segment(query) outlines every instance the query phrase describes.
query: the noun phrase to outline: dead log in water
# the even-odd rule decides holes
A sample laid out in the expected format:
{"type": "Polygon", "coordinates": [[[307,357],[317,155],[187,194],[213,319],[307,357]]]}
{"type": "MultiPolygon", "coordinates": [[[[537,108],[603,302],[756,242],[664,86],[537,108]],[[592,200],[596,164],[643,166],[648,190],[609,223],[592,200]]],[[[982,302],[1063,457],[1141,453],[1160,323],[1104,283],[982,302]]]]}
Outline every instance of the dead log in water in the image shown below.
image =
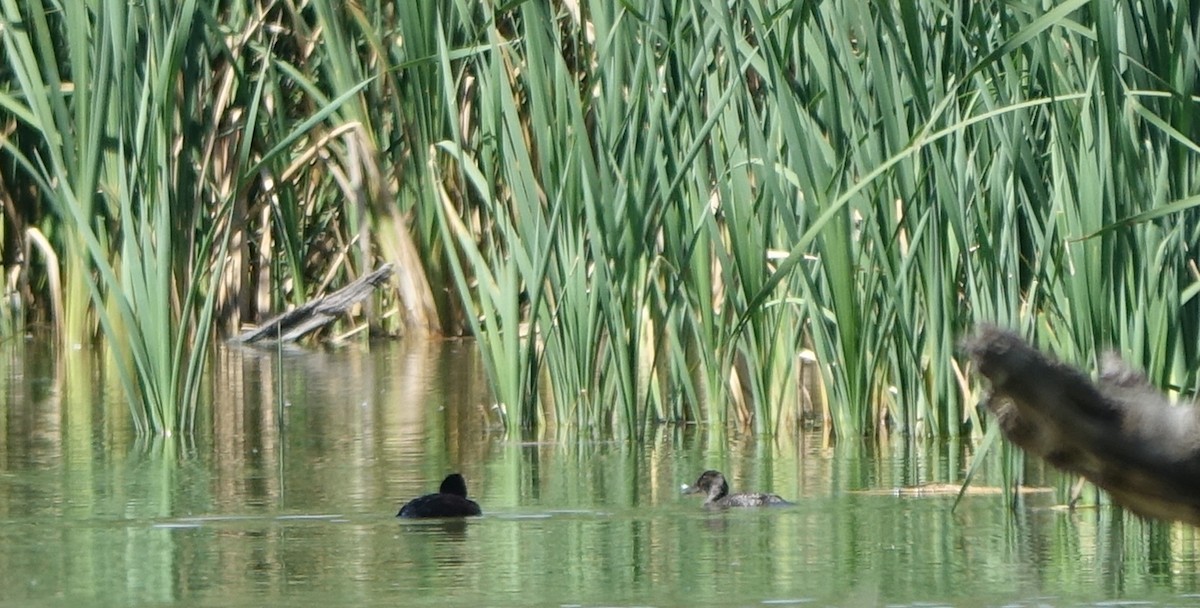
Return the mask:
{"type": "Polygon", "coordinates": [[[234,338],[235,342],[247,344],[269,340],[275,342],[290,342],[298,339],[308,333],[331,323],[347,313],[351,307],[362,301],[377,287],[388,279],[392,273],[392,264],[385,264],[373,272],[358,279],[339,290],[317,299],[308,302],[293,310],[274,317],[256,328],[246,331],[234,338]]]}
{"type": "Polygon", "coordinates": [[[1012,332],[986,326],[962,344],[982,374],[990,380],[992,390],[985,403],[996,416],[1004,435],[1017,446],[1061,469],[1081,475],[1110,494],[1114,501],[1145,517],[1176,520],[1200,526],[1200,410],[1193,404],[1172,405],[1165,395],[1148,384],[1144,375],[1128,366],[1113,353],[1104,356],[1096,383],[1079,370],[1044,355],[1012,332]]]}

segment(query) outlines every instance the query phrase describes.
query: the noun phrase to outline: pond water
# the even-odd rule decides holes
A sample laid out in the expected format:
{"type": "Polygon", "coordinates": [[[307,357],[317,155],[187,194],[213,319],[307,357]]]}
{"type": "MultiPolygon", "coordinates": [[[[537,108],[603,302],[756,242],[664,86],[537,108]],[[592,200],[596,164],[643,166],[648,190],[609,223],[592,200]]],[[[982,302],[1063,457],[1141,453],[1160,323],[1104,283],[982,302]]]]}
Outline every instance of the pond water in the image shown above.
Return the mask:
{"type": "MultiPolygon", "coordinates": [[[[1057,508],[1066,481],[1031,464],[1030,479],[1058,490],[1029,494],[1011,509],[1002,495],[979,492],[952,510],[953,497],[896,491],[915,484],[960,482],[974,447],[959,442],[827,441],[816,433],[766,439],[699,428],[662,427],[643,442],[510,437],[499,428],[471,342],[384,343],[330,352],[221,350],[195,438],[144,441],[130,432],[127,403],[86,351],[53,356],[29,343],[4,345],[0,359],[0,602],[5,605],[392,606],[671,606],[1197,605],[1200,544],[1192,527],[1142,522],[1109,507],[1073,512],[1057,508]],[[451,471],[461,471],[486,515],[466,521],[399,521],[393,516],[405,500],[430,491],[451,471]],[[724,471],[735,489],[770,491],[796,501],[795,507],[708,512],[678,490],[708,467],[724,471]]],[[[997,467],[985,467],[980,487],[999,484],[997,467]]]]}

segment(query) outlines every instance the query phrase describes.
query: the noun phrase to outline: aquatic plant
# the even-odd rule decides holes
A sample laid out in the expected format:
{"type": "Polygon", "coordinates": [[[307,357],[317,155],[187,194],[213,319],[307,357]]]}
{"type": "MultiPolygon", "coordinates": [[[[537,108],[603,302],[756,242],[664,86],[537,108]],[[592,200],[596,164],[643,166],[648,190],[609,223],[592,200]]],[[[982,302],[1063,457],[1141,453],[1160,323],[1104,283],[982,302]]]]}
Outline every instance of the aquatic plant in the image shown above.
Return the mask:
{"type": "Polygon", "coordinates": [[[1107,345],[1118,348],[1159,386],[1188,389],[1199,380],[1186,363],[1200,355],[1197,204],[1196,15],[1170,1],[985,5],[742,2],[538,3],[258,1],[137,5],[121,15],[100,1],[48,12],[0,0],[8,83],[0,103],[11,116],[0,176],[36,182],[15,201],[60,253],[66,340],[83,342],[101,325],[127,368],[131,391],[159,402],[177,400],[166,384],[189,385],[212,332],[227,333],[267,311],[304,301],[383,258],[398,267],[399,286],[384,299],[389,330],[475,336],[495,394],[495,414],[511,428],[556,427],[639,436],[659,421],[730,423],[768,434],[816,417],[845,435],[896,429],[919,434],[955,434],[977,419],[955,341],[981,320],[1009,325],[1082,365],[1107,345]]]}
{"type": "MultiPolygon", "coordinates": [[[[0,39],[4,49],[6,81],[0,104],[9,115],[2,144],[6,178],[21,199],[10,202],[7,230],[27,234],[22,222],[38,221],[52,241],[48,248],[63,265],[62,317],[54,319],[63,346],[89,345],[100,328],[129,401],[136,429],[167,435],[192,429],[201,374],[219,311],[224,322],[236,324],[241,296],[221,282],[228,270],[247,271],[242,251],[251,235],[271,232],[274,221],[256,229],[245,201],[249,189],[262,188],[274,203],[273,175],[288,175],[283,165],[298,162],[291,147],[362,87],[347,87],[341,97],[314,104],[303,120],[293,124],[278,116],[267,125],[259,110],[287,70],[253,41],[269,34],[257,16],[189,1],[178,3],[151,1],[134,6],[109,2],[71,2],[51,12],[45,5],[4,0],[0,5],[0,39]],[[259,130],[273,133],[273,148],[255,147],[259,130]],[[241,31],[220,26],[218,17],[246,26],[241,31]],[[227,44],[227,38],[246,37],[238,48],[227,44]],[[256,81],[242,69],[258,70],[256,81]],[[263,77],[272,70],[276,80],[263,77]]],[[[272,218],[287,215],[282,205],[268,203],[272,218]]]]}
{"type": "Polygon", "coordinates": [[[1197,352],[1195,245],[1196,128],[1189,119],[1198,60],[1185,49],[1197,26],[1168,3],[1138,8],[1123,3],[1065,2],[1043,11],[1040,5],[984,6],[737,3],[726,7],[700,1],[640,6],[566,2],[553,8],[523,4],[505,10],[445,5],[446,22],[479,25],[475,38],[437,48],[443,71],[441,100],[462,126],[434,145],[445,161],[431,175],[447,194],[438,209],[448,243],[459,245],[458,289],[487,321],[473,326],[513,425],[534,424],[542,373],[552,393],[553,419],[578,426],[614,424],[634,435],[652,420],[735,419],[769,432],[797,405],[798,350],[811,346],[828,392],[833,425],[842,433],[871,432],[886,424],[916,433],[957,433],[974,416],[955,350],[956,338],[981,319],[1025,328],[1071,351],[1093,355],[1107,343],[1147,366],[1162,385],[1195,386],[1197,373],[1179,365],[1197,352]]]}

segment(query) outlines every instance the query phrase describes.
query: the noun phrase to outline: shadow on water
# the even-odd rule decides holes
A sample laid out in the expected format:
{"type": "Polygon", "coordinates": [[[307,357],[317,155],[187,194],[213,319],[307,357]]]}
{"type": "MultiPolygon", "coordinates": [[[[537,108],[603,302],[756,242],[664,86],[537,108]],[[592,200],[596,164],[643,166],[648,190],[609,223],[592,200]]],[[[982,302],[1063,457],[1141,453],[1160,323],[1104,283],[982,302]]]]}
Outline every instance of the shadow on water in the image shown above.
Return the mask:
{"type": "MultiPolygon", "coordinates": [[[[505,435],[492,410],[473,344],[449,341],[424,344],[381,344],[328,352],[222,349],[215,358],[197,435],[189,441],[137,438],[129,429],[127,406],[110,374],[86,350],[53,355],[30,343],[7,345],[0,363],[0,582],[5,602],[88,601],[112,604],[301,604],[512,605],[974,604],[1187,603],[1197,588],[1197,536],[1192,528],[1141,522],[1110,508],[1070,512],[1054,508],[1067,482],[1035,464],[1025,465],[1026,482],[1061,489],[1026,495],[1011,509],[1000,493],[979,492],[951,513],[952,495],[934,490],[960,481],[974,451],[970,442],[826,441],[818,434],[760,438],[691,427],[661,427],[644,442],[577,440],[565,435],[518,439],[505,435]],[[467,520],[401,521],[393,517],[402,502],[436,489],[444,474],[461,471],[485,515],[467,520]],[[678,489],[709,467],[723,471],[736,491],[771,491],[797,503],[785,508],[708,511],[678,489]],[[924,483],[926,491],[899,490],[924,483]]],[[[999,485],[998,466],[986,465],[980,488],[999,485]]]]}

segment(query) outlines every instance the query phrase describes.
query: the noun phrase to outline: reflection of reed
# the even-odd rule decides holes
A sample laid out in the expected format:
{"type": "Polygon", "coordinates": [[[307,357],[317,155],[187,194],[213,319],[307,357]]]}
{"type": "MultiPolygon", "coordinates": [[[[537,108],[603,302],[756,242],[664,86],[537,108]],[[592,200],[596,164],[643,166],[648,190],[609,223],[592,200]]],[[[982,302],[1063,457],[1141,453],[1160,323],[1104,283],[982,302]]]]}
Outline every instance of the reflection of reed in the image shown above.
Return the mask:
{"type": "Polygon", "coordinates": [[[279,445],[278,405],[275,354],[239,348],[218,348],[214,354],[211,410],[213,474],[212,488],[214,504],[231,505],[274,503],[278,499],[281,481],[278,476],[266,474],[276,469],[279,445]]]}
{"type": "Polygon", "coordinates": [[[18,455],[25,461],[42,465],[67,461],[86,468],[96,465],[94,447],[98,439],[112,448],[125,448],[133,438],[125,400],[106,397],[117,394],[115,373],[106,373],[110,360],[89,350],[56,351],[51,345],[17,342],[5,351],[7,356],[2,382],[4,398],[0,413],[0,464],[9,454],[18,455]]]}
{"type": "Polygon", "coordinates": [[[455,340],[416,343],[396,354],[397,361],[390,368],[386,386],[381,386],[385,407],[381,408],[385,432],[394,448],[386,456],[406,495],[415,495],[436,484],[450,471],[463,472],[473,495],[479,491],[490,442],[485,440],[495,420],[473,343],[455,340]]]}
{"type": "Polygon", "coordinates": [[[845,441],[830,444],[819,434],[767,438],[729,433],[706,426],[658,426],[641,441],[569,432],[518,439],[498,432],[472,343],[450,341],[386,343],[334,352],[221,351],[214,363],[212,410],[198,425],[199,458],[178,439],[153,441],[147,448],[121,438],[129,426],[124,400],[96,398],[75,410],[69,399],[93,394],[97,367],[86,357],[66,357],[71,373],[46,363],[47,372],[80,379],[59,396],[50,383],[0,377],[8,398],[3,404],[0,467],[22,474],[33,452],[42,480],[62,471],[62,478],[0,494],[0,517],[17,513],[53,521],[52,554],[33,563],[19,551],[0,554],[1,583],[31,574],[79,593],[102,589],[129,604],[222,596],[278,602],[302,587],[324,589],[341,598],[404,588],[445,591],[449,604],[486,605],[482,592],[505,604],[515,596],[547,604],[603,598],[615,603],[671,603],[666,591],[684,589],[719,603],[748,588],[807,597],[843,594],[873,572],[882,597],[910,598],[913,579],[927,583],[926,598],[955,599],[962,571],[1057,588],[1095,588],[1097,569],[1142,585],[1153,568],[1156,583],[1184,589],[1195,582],[1196,531],[1150,527],[1107,508],[1070,516],[1034,508],[1011,510],[985,497],[971,499],[952,514],[949,499],[901,499],[850,491],[957,479],[971,454],[969,442],[845,441]],[[391,519],[400,501],[427,492],[450,470],[462,470],[486,514],[481,519],[407,523],[391,519]],[[709,467],[724,470],[737,490],[775,492],[799,503],[785,510],[710,513],[679,493],[679,485],[709,467]]]}
{"type": "Polygon", "coordinates": [[[4,356],[0,361],[0,394],[5,395],[0,401],[0,469],[8,470],[16,464],[25,462],[48,463],[58,461],[62,439],[62,396],[61,384],[63,376],[57,360],[49,352],[22,341],[12,341],[4,345],[4,356]],[[50,382],[39,382],[48,377],[50,382]]]}
{"type": "MultiPolygon", "coordinates": [[[[317,448],[347,447],[351,465],[370,468],[380,456],[387,461],[386,469],[400,473],[419,490],[429,484],[413,477],[412,471],[429,467],[440,481],[446,459],[455,464],[478,462],[482,452],[474,452],[488,423],[473,346],[450,341],[413,341],[373,344],[370,351],[352,349],[330,352],[284,352],[281,369],[275,352],[225,348],[220,354],[213,416],[214,452],[221,458],[238,458],[258,450],[288,449],[283,466],[304,461],[305,456],[329,458],[317,448]],[[284,403],[282,420],[277,419],[281,399],[284,403]],[[278,437],[281,422],[285,437],[278,437]]],[[[269,458],[257,454],[255,460],[266,462],[269,458]]]]}

